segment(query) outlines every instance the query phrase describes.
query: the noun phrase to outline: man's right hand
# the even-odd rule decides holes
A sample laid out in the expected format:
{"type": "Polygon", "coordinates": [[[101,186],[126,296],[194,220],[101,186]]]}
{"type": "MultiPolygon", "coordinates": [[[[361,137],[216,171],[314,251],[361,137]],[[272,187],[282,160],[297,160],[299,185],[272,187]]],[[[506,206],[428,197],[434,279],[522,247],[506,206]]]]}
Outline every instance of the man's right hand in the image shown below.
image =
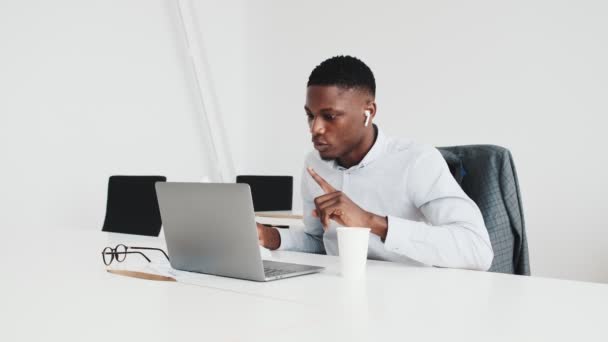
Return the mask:
{"type": "Polygon", "coordinates": [[[260,245],[271,250],[275,250],[280,247],[281,241],[280,235],[277,228],[266,226],[262,224],[256,222],[257,226],[258,236],[260,245]]]}

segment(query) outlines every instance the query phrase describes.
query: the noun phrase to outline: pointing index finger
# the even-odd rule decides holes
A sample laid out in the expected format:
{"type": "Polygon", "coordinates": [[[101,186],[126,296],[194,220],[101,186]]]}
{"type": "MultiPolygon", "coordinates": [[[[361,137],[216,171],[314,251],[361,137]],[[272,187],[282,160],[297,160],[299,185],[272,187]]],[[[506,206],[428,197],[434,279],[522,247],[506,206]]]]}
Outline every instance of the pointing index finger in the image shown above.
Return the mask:
{"type": "Polygon", "coordinates": [[[308,172],[311,176],[317,183],[325,193],[330,193],[336,191],[335,188],[326,181],[311,168],[309,166],[307,169],[308,172]]]}

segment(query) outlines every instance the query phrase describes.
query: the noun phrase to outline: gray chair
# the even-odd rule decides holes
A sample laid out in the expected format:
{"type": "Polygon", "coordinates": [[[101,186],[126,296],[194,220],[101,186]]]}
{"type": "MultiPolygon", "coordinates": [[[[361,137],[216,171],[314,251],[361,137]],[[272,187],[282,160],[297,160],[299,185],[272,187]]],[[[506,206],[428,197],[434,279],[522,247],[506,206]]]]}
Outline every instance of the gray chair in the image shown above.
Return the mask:
{"type": "Polygon", "coordinates": [[[526,234],[521,197],[515,168],[510,151],[503,147],[492,145],[470,145],[466,146],[440,147],[438,149],[444,157],[452,173],[465,192],[480,208],[488,231],[494,252],[494,259],[491,266],[490,271],[504,273],[524,275],[530,275],[530,269],[526,234]]]}

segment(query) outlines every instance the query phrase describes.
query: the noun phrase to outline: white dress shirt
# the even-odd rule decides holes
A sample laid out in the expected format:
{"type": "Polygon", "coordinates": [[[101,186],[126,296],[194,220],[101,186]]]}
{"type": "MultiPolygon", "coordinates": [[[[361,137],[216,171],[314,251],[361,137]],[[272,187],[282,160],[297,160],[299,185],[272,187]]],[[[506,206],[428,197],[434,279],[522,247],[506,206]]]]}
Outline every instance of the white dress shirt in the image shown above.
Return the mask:
{"type": "Polygon", "coordinates": [[[371,234],[368,249],[368,258],[373,259],[445,267],[488,270],[493,258],[493,252],[487,231],[479,208],[464,192],[452,176],[444,159],[436,148],[404,139],[388,138],[378,128],[377,141],[359,164],[346,169],[338,165],[336,161],[323,161],[316,150],[306,156],[301,186],[303,202],[304,228],[279,229],[281,240],[280,249],[338,255],[338,249],[336,229],[337,225],[334,221],[325,232],[320,220],[312,215],[315,198],[322,195],[323,191],[305,169],[311,167],[332,186],[346,195],[363,210],[388,218],[388,231],[384,243],[376,234],[371,234]]]}

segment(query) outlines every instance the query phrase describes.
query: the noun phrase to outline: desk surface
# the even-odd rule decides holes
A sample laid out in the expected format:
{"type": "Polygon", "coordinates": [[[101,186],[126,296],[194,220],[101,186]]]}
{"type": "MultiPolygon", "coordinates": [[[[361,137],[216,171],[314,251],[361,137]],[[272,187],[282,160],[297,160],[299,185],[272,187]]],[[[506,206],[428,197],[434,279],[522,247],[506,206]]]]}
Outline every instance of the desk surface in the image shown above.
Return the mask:
{"type": "MultiPolygon", "coordinates": [[[[116,339],[139,341],[179,340],[238,341],[309,341],[378,340],[511,341],[571,340],[607,341],[608,335],[604,326],[608,316],[608,285],[541,278],[516,276],[461,270],[417,267],[369,260],[366,280],[355,284],[344,281],[338,274],[338,261],[336,257],[287,252],[272,252],[272,258],[281,261],[305,263],[328,267],[323,273],[265,283],[261,283],[204,275],[194,275],[192,281],[172,282],[154,282],[106,273],[100,254],[103,247],[124,243],[128,245],[163,246],[163,239],[90,231],[61,230],[50,232],[18,232],[8,237],[0,253],[3,269],[0,341],[57,340],[112,341],[116,339]]],[[[135,256],[128,256],[133,267],[142,264],[135,256]]]]}
{"type": "Polygon", "coordinates": [[[287,210],[285,211],[258,211],[254,213],[258,217],[269,217],[284,218],[301,220],[303,218],[303,214],[300,212],[287,210]]]}

